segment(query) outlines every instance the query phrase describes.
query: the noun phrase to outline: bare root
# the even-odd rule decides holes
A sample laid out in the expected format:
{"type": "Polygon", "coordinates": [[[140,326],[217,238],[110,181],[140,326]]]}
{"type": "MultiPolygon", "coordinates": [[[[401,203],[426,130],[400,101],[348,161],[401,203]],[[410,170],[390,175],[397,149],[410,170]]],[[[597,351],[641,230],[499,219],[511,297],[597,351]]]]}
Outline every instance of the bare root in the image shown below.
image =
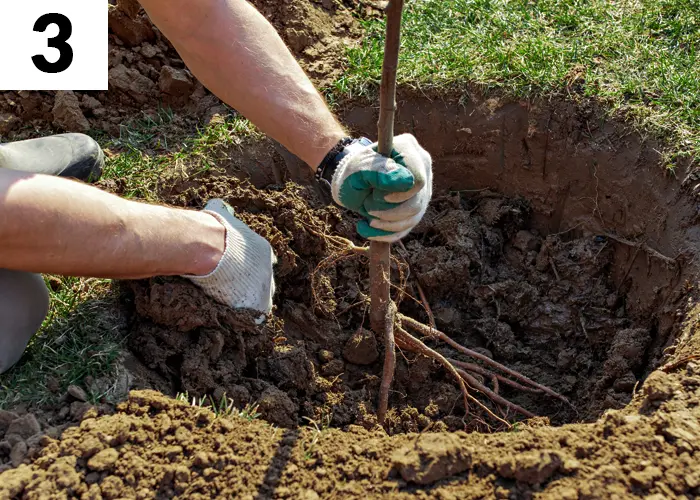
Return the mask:
{"type": "MultiPolygon", "coordinates": [[[[518,391],[536,394],[546,394],[562,401],[573,408],[567,398],[548,388],[482,354],[461,345],[442,332],[435,328],[432,313],[425,295],[419,285],[420,301],[426,309],[431,325],[429,326],[397,312],[396,303],[390,300],[390,307],[382,329],[385,334],[390,330],[394,335],[382,335],[385,346],[385,357],[378,404],[378,419],[383,424],[388,408],[389,394],[395,371],[396,358],[395,347],[431,358],[443,366],[459,385],[466,414],[470,414],[470,403],[479,408],[493,420],[509,428],[510,423],[472,395],[472,391],[481,393],[506,417],[508,413],[516,413],[528,418],[535,416],[530,411],[508,400],[499,393],[503,385],[518,391]],[[468,362],[441,355],[408,331],[410,330],[423,337],[446,343],[458,352],[479,362],[468,362]]],[[[333,253],[318,264],[311,277],[315,306],[332,313],[319,294],[323,287],[323,281],[328,279],[323,272],[341,261],[358,256],[369,257],[369,248],[357,246],[345,238],[322,234],[333,253]]],[[[407,277],[405,270],[409,266],[392,255],[392,260],[399,272],[399,284],[394,287],[398,292],[394,295],[397,303],[405,293],[407,277]]],[[[366,298],[359,303],[368,303],[366,298]]]]}
{"type": "Polygon", "coordinates": [[[400,327],[396,327],[396,339],[397,345],[401,348],[415,353],[419,353],[436,360],[448,370],[458,382],[462,391],[464,405],[468,414],[468,401],[470,395],[466,386],[454,367],[441,355],[427,346],[422,342],[411,335],[400,327]]]}
{"type": "MultiPolygon", "coordinates": [[[[403,350],[423,355],[438,362],[455,380],[461,389],[463,402],[466,414],[470,413],[470,402],[476,405],[494,420],[508,427],[512,426],[509,422],[496,414],[488,407],[472,395],[470,388],[482,394],[496,406],[504,416],[510,413],[516,413],[528,418],[536,416],[531,412],[499,395],[500,384],[504,384],[520,391],[538,394],[545,393],[570,404],[565,397],[546,387],[533,381],[527,377],[496,362],[487,357],[461,346],[441,332],[396,312],[395,306],[392,302],[386,326],[387,329],[391,328],[396,346],[403,350]],[[478,359],[516,379],[515,381],[484,366],[448,358],[428,346],[406,330],[405,325],[429,338],[446,342],[458,351],[478,359]],[[487,387],[480,379],[491,381],[492,388],[487,387]]],[[[388,396],[395,369],[395,359],[394,346],[387,343],[386,348],[384,368],[380,389],[378,416],[382,424],[388,408],[388,396]]]]}
{"type": "Polygon", "coordinates": [[[665,263],[672,268],[678,265],[678,261],[675,259],[662,254],[658,251],[650,247],[643,242],[637,242],[626,239],[611,233],[605,233],[602,235],[617,242],[624,245],[644,250],[649,256],[657,259],[665,263]]]}
{"type": "Polygon", "coordinates": [[[534,417],[535,415],[516,404],[511,402],[500,396],[498,394],[479,382],[479,381],[466,371],[460,369],[456,369],[457,373],[459,373],[462,378],[477,390],[486,396],[495,403],[519,413],[528,418],[534,417]]]}
{"type": "Polygon", "coordinates": [[[479,360],[515,378],[527,386],[528,385],[562,401],[568,405],[573,407],[567,398],[551,389],[532,380],[516,371],[512,370],[484,355],[460,345],[444,333],[432,328],[404,315],[400,314],[398,316],[400,321],[424,336],[445,342],[449,345],[463,354],[479,360]]]}

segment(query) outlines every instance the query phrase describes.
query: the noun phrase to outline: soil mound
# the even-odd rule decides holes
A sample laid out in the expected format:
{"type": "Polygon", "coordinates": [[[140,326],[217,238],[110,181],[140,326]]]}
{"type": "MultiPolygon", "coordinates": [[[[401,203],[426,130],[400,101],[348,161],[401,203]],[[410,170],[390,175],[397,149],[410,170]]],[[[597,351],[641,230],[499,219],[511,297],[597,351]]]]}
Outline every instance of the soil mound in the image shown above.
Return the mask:
{"type": "Polygon", "coordinates": [[[391,437],[353,426],[349,433],[333,429],[282,430],[256,420],[217,418],[211,411],[171,399],[152,391],[135,391],[114,415],[98,417],[88,412],[79,427],[70,428],[58,439],[44,438],[44,448],[33,462],[2,474],[0,498],[78,496],[88,498],[318,498],[324,497],[363,498],[530,498],[534,495],[562,499],[652,496],[656,498],[688,498],[700,493],[700,477],[698,465],[700,379],[697,364],[692,364],[682,376],[663,374],[649,381],[638,399],[640,411],[610,412],[596,423],[561,427],[523,426],[516,432],[493,435],[458,433],[405,434],[391,437]],[[690,390],[681,398],[677,390],[681,384],[690,390]]]}

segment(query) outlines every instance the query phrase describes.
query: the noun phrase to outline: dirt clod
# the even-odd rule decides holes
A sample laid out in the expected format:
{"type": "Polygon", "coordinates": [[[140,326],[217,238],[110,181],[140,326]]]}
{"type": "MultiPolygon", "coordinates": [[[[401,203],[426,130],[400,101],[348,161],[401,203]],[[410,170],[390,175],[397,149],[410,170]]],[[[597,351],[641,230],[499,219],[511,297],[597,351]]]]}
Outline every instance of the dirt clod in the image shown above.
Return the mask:
{"type": "Polygon", "coordinates": [[[156,95],[156,86],[155,82],[135,69],[126,67],[122,64],[120,64],[109,70],[108,77],[110,88],[114,89],[117,95],[122,94],[125,100],[130,101],[136,104],[144,104],[156,95]]]}
{"type": "Polygon", "coordinates": [[[90,469],[101,472],[112,468],[119,458],[119,452],[113,448],[109,448],[101,451],[88,460],[87,465],[90,469]]]}
{"type": "Polygon", "coordinates": [[[87,394],[84,389],[78,386],[74,385],[70,385],[67,389],[67,394],[71,397],[78,401],[85,402],[88,398],[87,394]]]}
{"type": "Polygon", "coordinates": [[[159,88],[161,92],[175,98],[180,98],[189,96],[195,88],[191,77],[187,71],[174,68],[166,65],[162,67],[158,82],[159,88]]]}
{"type": "Polygon", "coordinates": [[[108,16],[109,24],[109,29],[118,36],[121,41],[128,47],[133,47],[145,42],[149,42],[157,38],[149,20],[144,16],[140,17],[136,16],[133,18],[119,8],[110,8],[108,16]]]}
{"type": "Polygon", "coordinates": [[[74,420],[78,420],[82,419],[85,414],[93,408],[92,404],[88,402],[76,401],[71,403],[69,411],[70,417],[74,420]]]}
{"type": "Polygon", "coordinates": [[[321,366],[321,374],[327,377],[333,376],[337,376],[343,373],[345,369],[345,363],[341,360],[335,359],[326,363],[321,366]]]}
{"type": "Polygon", "coordinates": [[[28,448],[26,442],[20,441],[13,446],[9,456],[11,462],[14,467],[18,467],[24,460],[27,454],[28,448]]]}
{"type": "Polygon", "coordinates": [[[648,466],[640,471],[635,471],[630,474],[630,479],[639,486],[644,489],[647,490],[651,489],[655,482],[662,477],[663,473],[658,467],[654,466],[648,466]]]}
{"type": "Polygon", "coordinates": [[[12,422],[18,418],[18,415],[13,412],[5,410],[0,410],[0,437],[4,436],[6,431],[12,422]]]}
{"type": "Polygon", "coordinates": [[[136,18],[141,9],[140,3],[136,0],[117,0],[117,8],[128,16],[132,19],[136,18]]]}
{"type": "Polygon", "coordinates": [[[90,129],[90,125],[80,108],[80,103],[75,93],[71,91],[58,91],[56,94],[53,109],[53,123],[60,129],[69,132],[85,132],[90,129]]]}
{"type": "Polygon", "coordinates": [[[375,362],[378,358],[379,354],[377,348],[377,343],[375,335],[369,330],[361,328],[354,333],[346,343],[343,350],[343,356],[346,361],[358,365],[369,365],[375,362]]]}
{"type": "Polygon", "coordinates": [[[392,455],[392,460],[396,469],[405,481],[426,485],[465,471],[471,466],[471,453],[468,449],[464,449],[458,439],[451,435],[427,434],[418,438],[414,444],[405,446],[392,455]]]}
{"type": "MultiPolygon", "coordinates": [[[[507,462],[500,466],[498,471],[501,476],[508,478],[513,478],[518,481],[532,485],[541,484],[550,478],[562,465],[562,460],[560,455],[553,451],[540,450],[536,451],[521,453],[517,453],[511,462],[507,462]]],[[[570,469],[574,467],[569,464],[570,469]]]]}
{"type": "Polygon", "coordinates": [[[24,439],[26,439],[40,432],[41,428],[39,423],[33,414],[27,414],[12,421],[6,431],[6,436],[14,434],[19,436],[24,439]]]}
{"type": "Polygon", "coordinates": [[[663,401],[671,398],[674,394],[675,386],[671,377],[662,371],[656,371],[649,376],[645,381],[643,388],[644,393],[647,397],[649,401],[663,401]]]}
{"type": "Polygon", "coordinates": [[[258,401],[260,414],[267,420],[274,424],[284,427],[292,427],[297,423],[296,415],[298,408],[286,393],[272,386],[262,392],[258,401]]]}

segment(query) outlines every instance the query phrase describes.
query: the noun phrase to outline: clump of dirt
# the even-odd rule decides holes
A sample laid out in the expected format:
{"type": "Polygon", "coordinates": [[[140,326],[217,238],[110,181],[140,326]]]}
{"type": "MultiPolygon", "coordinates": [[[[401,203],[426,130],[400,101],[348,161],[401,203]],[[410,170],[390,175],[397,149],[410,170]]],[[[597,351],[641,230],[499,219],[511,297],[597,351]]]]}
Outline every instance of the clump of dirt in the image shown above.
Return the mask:
{"type": "Polygon", "coordinates": [[[93,498],[168,498],[177,497],[294,498],[314,499],[331,496],[346,498],[386,497],[391,498],[530,498],[534,495],[565,499],[652,496],[658,498],[688,498],[700,493],[698,466],[700,375],[698,364],[690,364],[682,374],[663,374],[649,380],[637,398],[638,410],[611,411],[594,424],[579,424],[558,428],[539,425],[523,425],[515,432],[490,435],[475,433],[435,433],[389,436],[352,426],[349,432],[309,427],[286,431],[256,420],[217,418],[211,411],[174,400],[152,391],[134,391],[112,416],[86,415],[79,427],[68,428],[59,439],[44,438],[44,448],[31,464],[1,474],[0,496],[10,498],[72,495],[93,498]],[[683,385],[686,389],[682,396],[676,388],[683,385]]]}
{"type": "MultiPolygon", "coordinates": [[[[210,121],[216,115],[225,116],[234,112],[205,89],[188,70],[171,44],[150,21],[137,2],[122,0],[109,9],[109,91],[74,92],[70,91],[12,91],[0,93],[0,139],[14,140],[35,137],[37,130],[79,132],[100,130],[117,137],[123,134],[122,126],[134,120],[150,120],[154,123],[163,123],[162,108],[169,108],[182,111],[165,119],[172,127],[191,128],[197,123],[210,121]]],[[[313,2],[309,0],[295,0],[281,4],[262,0],[253,3],[272,23],[302,66],[318,86],[325,86],[342,70],[342,57],[346,44],[360,36],[359,26],[352,13],[352,1],[346,6],[333,2],[313,2]]]]}
{"type": "MultiPolygon", "coordinates": [[[[343,255],[331,234],[353,238],[353,222],[336,208],[319,205],[312,190],[291,183],[280,189],[261,190],[228,175],[204,174],[163,188],[172,204],[200,209],[209,198],[222,197],[234,207],[238,216],[271,242],[278,258],[274,319],[262,327],[216,303],[185,279],[160,278],[127,283],[134,311],[129,338],[130,350],[164,381],[159,388],[168,393],[186,392],[191,396],[230,396],[238,406],[258,402],[264,419],[291,428],[309,419],[342,428],[355,423],[372,429],[376,424],[375,403],[382,369],[381,346],[367,328],[368,261],[364,256],[343,255]]],[[[625,318],[625,298],[617,293],[609,277],[612,250],[604,238],[570,233],[545,237],[529,227],[530,205],[524,200],[482,191],[471,196],[456,194],[436,197],[423,221],[406,240],[393,281],[400,284],[399,269],[413,273],[400,308],[405,314],[427,322],[427,316],[412,287],[418,282],[426,293],[439,328],[464,345],[482,353],[563,394],[574,402],[575,410],[539,394],[502,389],[504,397],[556,423],[595,418],[606,408],[621,408],[630,401],[632,391],[647,369],[645,354],[653,333],[646,325],[625,318]]],[[[473,408],[466,420],[459,390],[441,367],[424,357],[407,354],[399,363],[391,399],[390,432],[427,430],[485,429],[482,416],[473,408]]],[[[448,356],[463,361],[473,361],[452,351],[448,356]]],[[[447,354],[444,346],[432,344],[440,352],[447,354]]]]}
{"type": "Polygon", "coordinates": [[[57,439],[65,429],[78,423],[88,411],[94,416],[112,413],[113,407],[106,404],[95,406],[88,402],[84,391],[75,386],[71,386],[57,409],[45,407],[42,411],[27,412],[25,408],[17,408],[13,411],[0,410],[0,473],[18,466],[35,458],[48,438],[57,439]]]}

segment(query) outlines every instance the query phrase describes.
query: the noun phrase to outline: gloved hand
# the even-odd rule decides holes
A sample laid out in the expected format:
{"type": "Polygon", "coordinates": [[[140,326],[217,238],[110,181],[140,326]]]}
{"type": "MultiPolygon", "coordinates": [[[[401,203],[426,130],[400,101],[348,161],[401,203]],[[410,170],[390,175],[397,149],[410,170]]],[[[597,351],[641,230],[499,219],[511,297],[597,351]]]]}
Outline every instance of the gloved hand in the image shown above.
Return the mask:
{"type": "Polygon", "coordinates": [[[233,208],[220,199],[212,199],[206,204],[204,211],[214,216],[226,228],[226,240],[225,249],[221,259],[215,270],[205,276],[184,276],[199,286],[209,295],[218,301],[233,308],[247,308],[269,314],[272,308],[272,300],[275,290],[273,266],[277,261],[270,243],[233,215],[233,208]]]}
{"type": "Polygon", "coordinates": [[[405,237],[424,215],[432,195],[432,161],[429,153],[420,146],[414,136],[409,134],[403,134],[394,138],[391,159],[376,153],[377,143],[356,149],[341,160],[333,176],[331,183],[332,196],[336,203],[362,215],[366,220],[360,221],[357,226],[358,233],[365,238],[378,241],[393,242],[405,237]]]}

